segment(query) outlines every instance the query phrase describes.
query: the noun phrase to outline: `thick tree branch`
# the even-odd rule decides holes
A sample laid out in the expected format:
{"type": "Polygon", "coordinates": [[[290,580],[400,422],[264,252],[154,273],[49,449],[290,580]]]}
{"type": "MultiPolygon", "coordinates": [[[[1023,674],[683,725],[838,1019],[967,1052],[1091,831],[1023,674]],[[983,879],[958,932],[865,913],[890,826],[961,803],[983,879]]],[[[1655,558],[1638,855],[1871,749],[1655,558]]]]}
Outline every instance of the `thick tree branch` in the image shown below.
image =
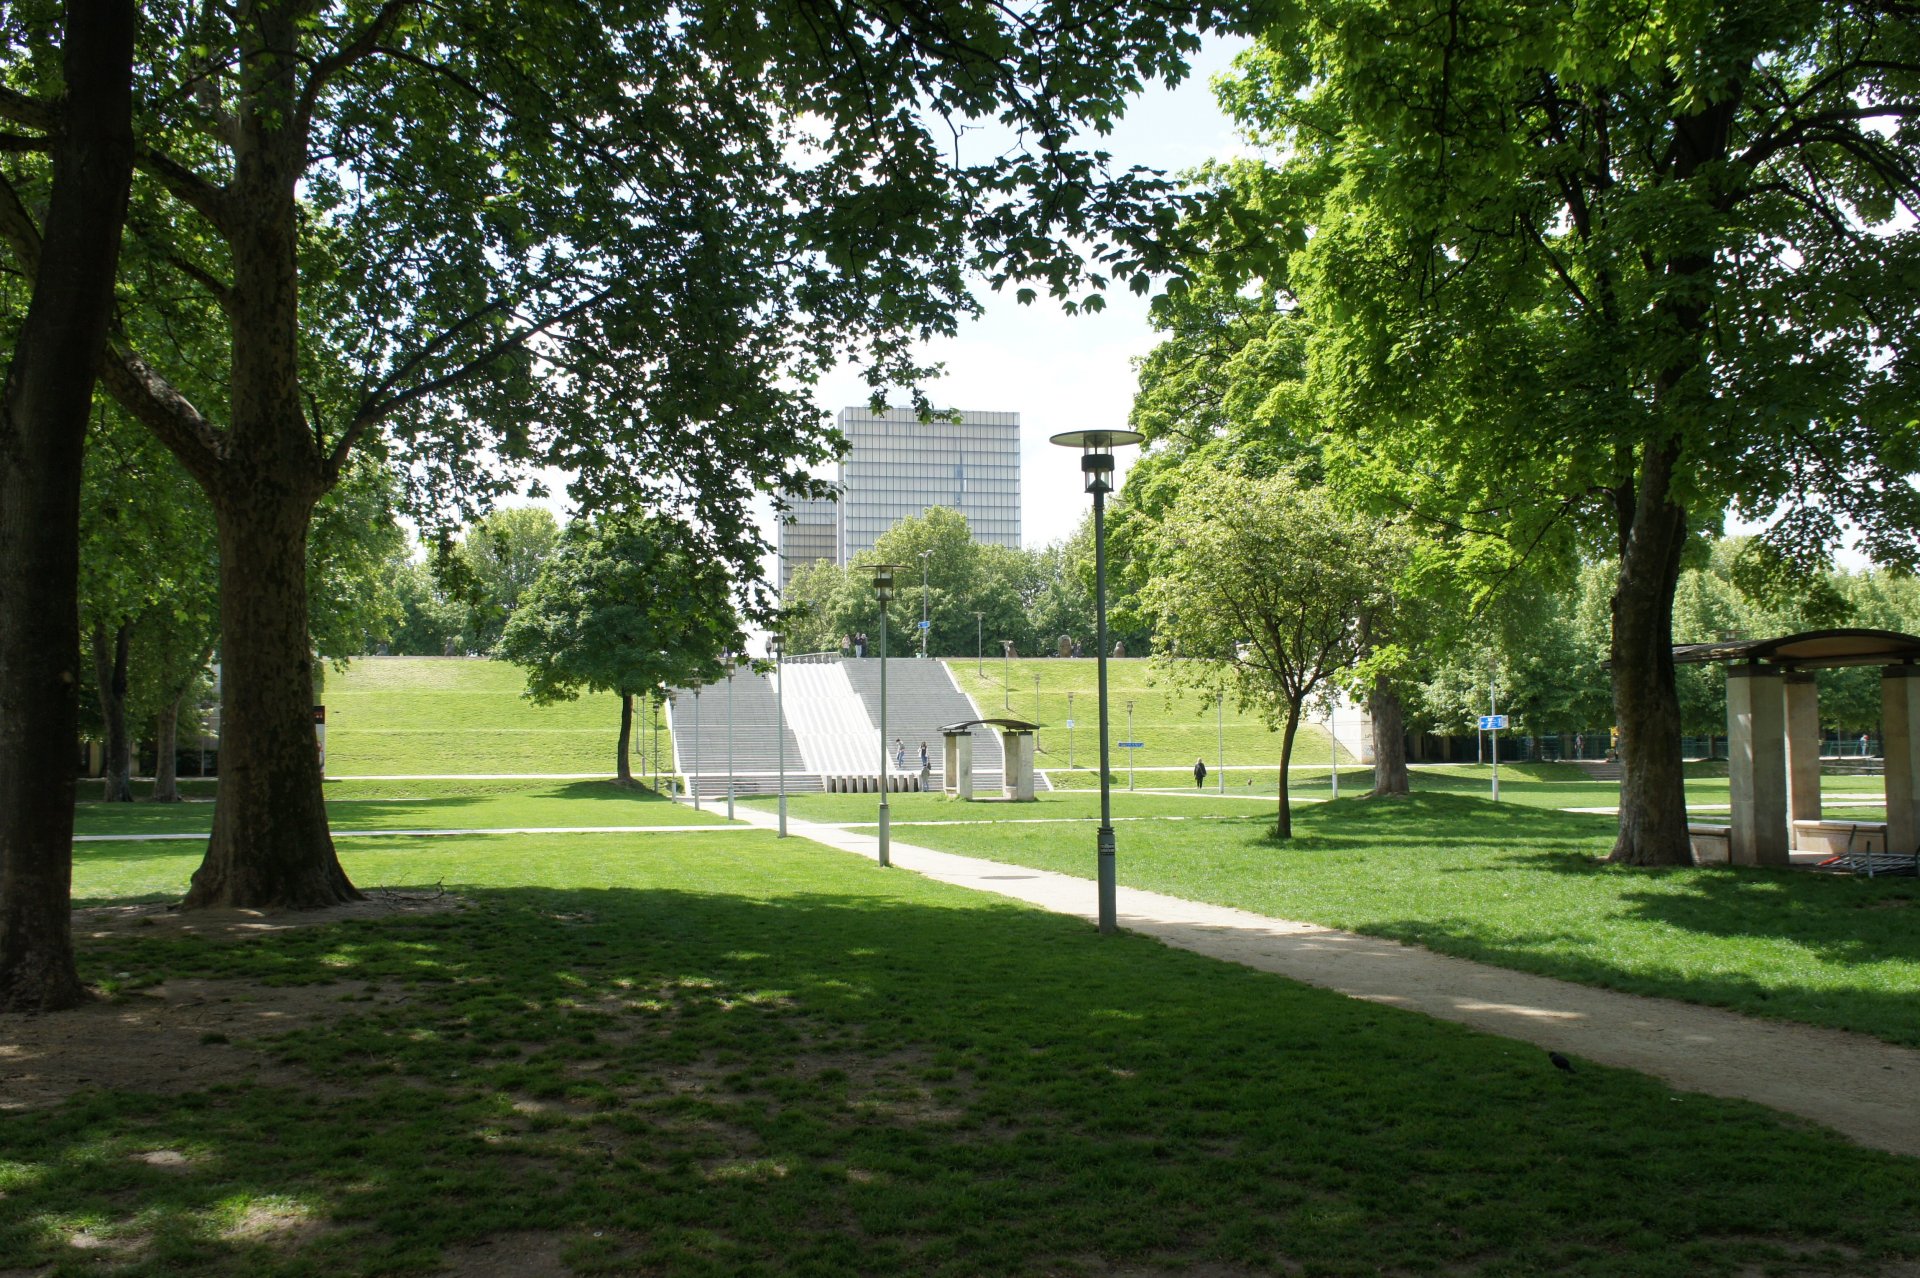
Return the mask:
{"type": "Polygon", "coordinates": [[[298,99],[296,134],[302,136],[310,135],[312,115],[319,96],[335,76],[373,54],[399,17],[412,4],[412,0],[388,0],[375,15],[341,44],[337,50],[315,62],[298,99]]]}
{"type": "Polygon", "coordinates": [[[185,397],[133,351],[111,338],[102,352],[99,368],[100,383],[124,410],[150,428],[196,479],[209,487],[217,480],[223,456],[218,430],[185,397]]]}
{"type": "Polygon", "coordinates": [[[136,151],[136,169],[154,178],[173,196],[202,215],[216,232],[226,236],[231,230],[230,201],[226,189],[209,182],[193,171],[157,149],[143,146],[136,151]]]}
{"type": "Polygon", "coordinates": [[[0,174],[0,239],[8,244],[19,263],[25,276],[31,278],[37,274],[41,243],[40,228],[10,182],[0,174]]]}
{"type": "Polygon", "coordinates": [[[59,106],[0,85],[0,119],[47,133],[56,132],[60,126],[62,113],[59,106]]]}

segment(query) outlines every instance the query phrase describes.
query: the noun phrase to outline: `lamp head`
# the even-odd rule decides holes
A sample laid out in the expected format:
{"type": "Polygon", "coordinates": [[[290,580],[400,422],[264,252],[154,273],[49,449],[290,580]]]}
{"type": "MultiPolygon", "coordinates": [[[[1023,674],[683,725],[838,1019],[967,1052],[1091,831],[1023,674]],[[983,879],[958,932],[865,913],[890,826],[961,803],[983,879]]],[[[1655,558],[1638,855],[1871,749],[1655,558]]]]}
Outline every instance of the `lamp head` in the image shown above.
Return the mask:
{"type": "Polygon", "coordinates": [[[1128,430],[1089,430],[1060,433],[1051,437],[1051,442],[1062,447],[1077,448],[1082,451],[1081,466],[1086,492],[1103,495],[1113,490],[1112,477],[1115,468],[1114,447],[1139,444],[1146,438],[1141,433],[1128,430]]]}
{"type": "Polygon", "coordinates": [[[891,601],[894,591],[895,573],[899,566],[894,564],[872,564],[870,568],[873,584],[878,600],[883,605],[891,601]]]}

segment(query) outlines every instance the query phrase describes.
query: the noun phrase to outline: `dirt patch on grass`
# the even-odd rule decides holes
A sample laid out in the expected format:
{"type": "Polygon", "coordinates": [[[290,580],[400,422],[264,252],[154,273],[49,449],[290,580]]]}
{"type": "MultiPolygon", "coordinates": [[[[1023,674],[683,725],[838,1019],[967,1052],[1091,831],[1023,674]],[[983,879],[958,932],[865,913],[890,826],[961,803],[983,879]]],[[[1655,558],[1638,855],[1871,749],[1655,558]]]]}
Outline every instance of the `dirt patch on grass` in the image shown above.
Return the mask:
{"type": "Polygon", "coordinates": [[[435,1273],[462,1278],[568,1278],[575,1272],[561,1257],[571,1238],[557,1230],[496,1235],[474,1243],[448,1248],[443,1252],[442,1267],[435,1273]]]}
{"type": "Polygon", "coordinates": [[[170,903],[149,903],[81,908],[74,911],[73,926],[76,941],[131,935],[151,936],[196,935],[210,940],[235,941],[319,925],[446,913],[466,908],[466,901],[456,894],[443,892],[405,892],[374,889],[362,900],[322,909],[298,911],[275,911],[251,909],[210,909],[185,911],[170,903]]]}
{"type": "MultiPolygon", "coordinates": [[[[0,1014],[0,1112],[42,1108],[87,1090],[175,1094],[235,1083],[315,1087],[309,1073],[274,1062],[243,1042],[330,1021],[372,1002],[396,1002],[405,997],[364,982],[345,981],[293,986],[270,986],[242,980],[177,979],[114,994],[67,1013],[35,1017],[0,1014]]],[[[446,912],[463,908],[463,900],[453,894],[376,892],[360,902],[314,911],[211,910],[184,912],[166,904],[95,907],[75,911],[74,930],[78,943],[137,935],[197,935],[209,940],[237,943],[302,927],[446,912]]]]}

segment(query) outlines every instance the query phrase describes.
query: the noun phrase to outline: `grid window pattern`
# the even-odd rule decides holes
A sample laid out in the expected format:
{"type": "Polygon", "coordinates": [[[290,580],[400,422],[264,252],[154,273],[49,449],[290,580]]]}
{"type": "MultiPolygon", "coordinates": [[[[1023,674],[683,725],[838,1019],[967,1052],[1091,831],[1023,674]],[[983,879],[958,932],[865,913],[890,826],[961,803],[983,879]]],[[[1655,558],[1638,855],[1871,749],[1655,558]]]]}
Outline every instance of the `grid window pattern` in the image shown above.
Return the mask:
{"type": "Polygon", "coordinates": [[[839,563],[873,547],[878,537],[903,518],[921,516],[931,507],[948,507],[966,516],[976,542],[1020,547],[1020,424],[1018,412],[961,411],[958,421],[919,422],[911,409],[891,408],[878,415],[865,408],[847,408],[839,414],[839,425],[851,448],[839,471],[843,495],[839,508],[839,563]]]}
{"type": "Polygon", "coordinates": [[[793,574],[800,568],[821,560],[840,562],[838,531],[838,503],[828,499],[802,499],[793,503],[793,507],[782,520],[779,531],[780,591],[784,597],[793,574]]]}

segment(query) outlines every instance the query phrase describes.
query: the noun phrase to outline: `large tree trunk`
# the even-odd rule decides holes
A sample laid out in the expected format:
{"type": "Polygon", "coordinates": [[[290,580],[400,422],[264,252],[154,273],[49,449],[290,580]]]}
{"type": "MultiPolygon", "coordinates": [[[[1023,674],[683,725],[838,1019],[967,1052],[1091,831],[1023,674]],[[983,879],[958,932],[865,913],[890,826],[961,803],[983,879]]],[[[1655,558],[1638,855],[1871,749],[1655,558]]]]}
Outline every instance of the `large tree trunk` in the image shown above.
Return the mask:
{"type": "Polygon", "coordinates": [[[96,678],[97,698],[104,728],[103,801],[132,803],[132,743],[127,718],[128,669],[130,649],[131,624],[123,620],[110,636],[104,624],[96,621],[90,630],[90,642],[96,678]]]}
{"type": "Polygon", "coordinates": [[[77,594],[79,508],[85,429],[96,365],[106,332],[131,172],[131,59],[136,10],[131,0],[70,0],[63,29],[64,127],[53,142],[52,186],[31,298],[0,400],[0,1011],[37,1012],[74,1007],[88,996],[77,975],[71,940],[71,867],[80,648],[77,594]]]}
{"type": "Polygon", "coordinates": [[[156,762],[153,782],[149,798],[156,802],[181,802],[177,773],[177,719],[181,701],[185,694],[181,692],[176,694],[156,718],[155,733],[156,762]]]}
{"type": "Polygon", "coordinates": [[[617,780],[621,785],[634,785],[631,769],[630,748],[633,717],[633,694],[622,692],[621,697],[621,714],[617,750],[617,780]]]}
{"type": "Polygon", "coordinates": [[[1609,859],[1628,865],[1682,865],[1691,863],[1680,748],[1680,718],[1672,650],[1672,604],[1687,534],[1685,512],[1669,499],[1674,450],[1647,447],[1638,472],[1630,533],[1625,540],[1612,605],[1611,654],[1614,706],[1623,764],[1617,841],[1609,859]]]}
{"type": "Polygon", "coordinates": [[[318,908],[360,898],[339,864],[328,829],[312,713],[313,669],[307,621],[306,538],[313,500],[304,492],[273,491],[265,474],[252,485],[227,485],[215,507],[221,553],[222,699],[221,781],[211,841],[183,904],[188,907],[318,908]]]}
{"type": "Polygon", "coordinates": [[[1377,678],[1369,690],[1368,703],[1374,746],[1374,783],[1372,793],[1373,797],[1406,796],[1410,791],[1403,706],[1398,690],[1386,678],[1377,678]]]}
{"type": "Polygon", "coordinates": [[[242,79],[248,105],[242,116],[233,183],[230,421],[224,457],[200,471],[215,513],[219,539],[222,673],[222,775],[212,838],[183,905],[317,909],[360,897],[338,863],[328,829],[311,709],[314,685],[307,611],[306,550],[313,508],[332,482],[300,403],[296,185],[307,159],[297,120],[294,60],[278,52],[298,46],[293,6],[256,6],[255,25],[242,32],[242,79]]]}

